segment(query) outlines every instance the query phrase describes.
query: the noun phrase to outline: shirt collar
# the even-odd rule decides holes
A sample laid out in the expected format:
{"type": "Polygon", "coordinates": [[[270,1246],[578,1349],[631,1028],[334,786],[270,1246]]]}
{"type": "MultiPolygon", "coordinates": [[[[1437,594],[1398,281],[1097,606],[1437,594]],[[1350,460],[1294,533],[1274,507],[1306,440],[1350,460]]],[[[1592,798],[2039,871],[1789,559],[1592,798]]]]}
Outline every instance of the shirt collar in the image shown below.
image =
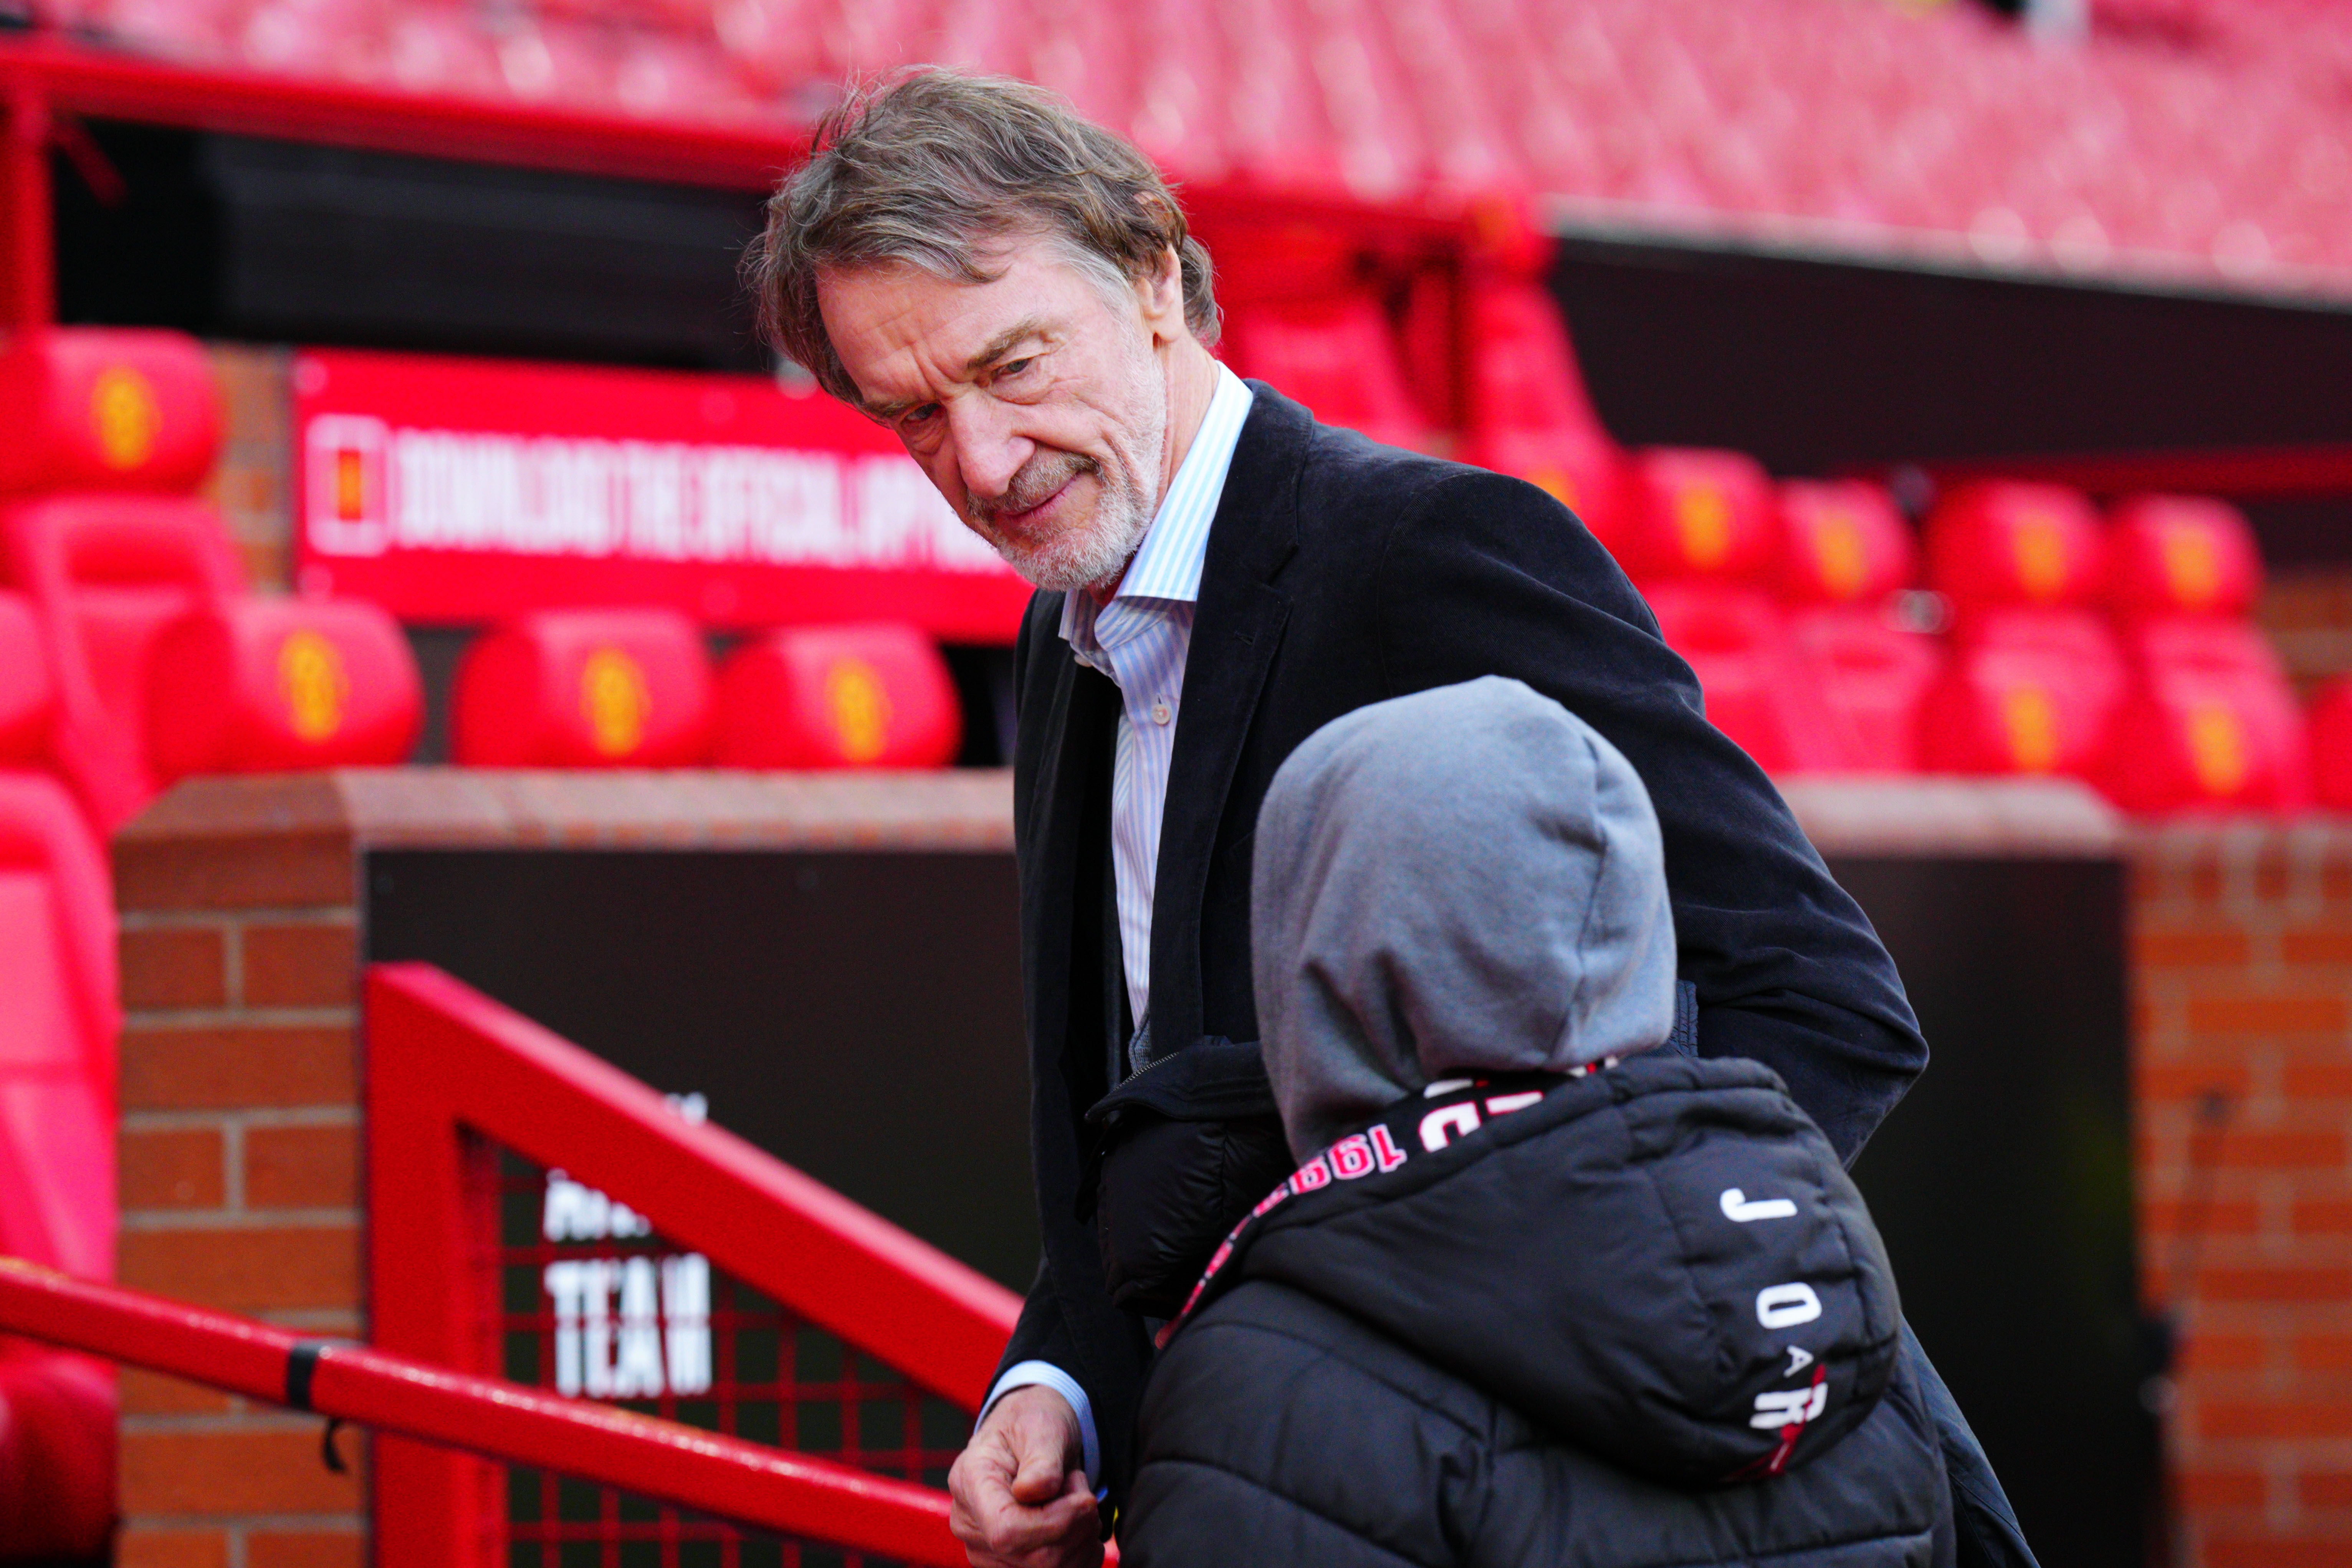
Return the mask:
{"type": "MultiPolygon", "coordinates": [[[[1215,365],[1216,387],[1202,423],[1112,600],[1143,599],[1188,604],[1197,601],[1210,530],[1244,424],[1255,402],[1251,388],[1221,362],[1215,365]]],[[[1059,635],[1077,648],[1091,643],[1097,605],[1086,589],[1074,589],[1066,594],[1059,635]]]]}

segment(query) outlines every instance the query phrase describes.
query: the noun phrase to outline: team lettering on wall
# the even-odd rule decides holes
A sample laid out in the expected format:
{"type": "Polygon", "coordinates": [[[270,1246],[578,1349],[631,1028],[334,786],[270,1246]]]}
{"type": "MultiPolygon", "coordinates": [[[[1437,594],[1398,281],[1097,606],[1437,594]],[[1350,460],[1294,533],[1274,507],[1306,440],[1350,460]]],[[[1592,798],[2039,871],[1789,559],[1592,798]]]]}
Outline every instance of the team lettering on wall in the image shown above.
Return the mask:
{"type": "MultiPolygon", "coordinates": [[[[565,1394],[609,1400],[704,1394],[712,1384],[710,1268],[706,1257],[694,1253],[663,1256],[637,1255],[562,1259],[547,1264],[541,1279],[554,1315],[556,1390],[565,1394]]],[[[650,1236],[650,1221],[600,1192],[551,1169],[548,1172],[541,1232],[549,1242],[625,1240],[650,1236]]],[[[699,1121],[707,1117],[707,1100],[699,1094],[667,1096],[687,1120],[699,1121]]]]}
{"type": "Polygon", "coordinates": [[[308,510],[310,542],[324,556],[366,557],[392,549],[473,551],[656,561],[993,573],[1003,569],[996,552],[961,524],[910,458],[748,447],[477,433],[391,426],[371,416],[320,415],[304,432],[313,490],[308,510]]]}

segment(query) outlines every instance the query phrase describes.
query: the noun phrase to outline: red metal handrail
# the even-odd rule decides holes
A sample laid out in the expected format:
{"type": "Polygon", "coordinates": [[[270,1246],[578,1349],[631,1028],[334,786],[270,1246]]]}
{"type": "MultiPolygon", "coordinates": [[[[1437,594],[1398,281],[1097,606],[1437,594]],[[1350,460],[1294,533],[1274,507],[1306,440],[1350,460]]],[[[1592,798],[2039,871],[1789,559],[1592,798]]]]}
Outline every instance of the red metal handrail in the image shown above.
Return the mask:
{"type": "Polygon", "coordinates": [[[495,1379],[457,1373],[365,1346],[310,1339],[274,1326],[114,1287],[79,1280],[18,1259],[0,1258],[0,1330],[278,1404],[305,1409],[500,1460],[570,1474],[749,1525],[940,1568],[961,1568],[967,1557],[946,1529],[946,1494],[830,1462],[495,1379]]]}

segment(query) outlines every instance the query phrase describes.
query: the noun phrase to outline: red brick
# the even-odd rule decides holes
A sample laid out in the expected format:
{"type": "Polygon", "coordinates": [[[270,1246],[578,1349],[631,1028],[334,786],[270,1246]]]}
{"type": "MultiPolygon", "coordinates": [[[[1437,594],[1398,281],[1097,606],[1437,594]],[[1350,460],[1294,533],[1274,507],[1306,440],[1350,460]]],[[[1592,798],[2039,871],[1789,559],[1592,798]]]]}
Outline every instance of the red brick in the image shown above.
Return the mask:
{"type": "Polygon", "coordinates": [[[2280,934],[2280,955],[2287,964],[2322,966],[2352,966],[2352,925],[2333,924],[2287,930],[2280,934]]]}
{"type": "Polygon", "coordinates": [[[2190,902],[2208,905],[2218,903],[2221,896],[2223,884],[2221,868],[2211,860],[2202,860],[2188,867],[2179,884],[2190,902]]]}
{"type": "Polygon", "coordinates": [[[2218,1539],[2209,1535],[2203,1543],[2202,1568],[2352,1568],[2352,1540],[2285,1539],[2267,1537],[2236,1540],[2218,1539]]]}
{"type": "Polygon", "coordinates": [[[121,837],[114,846],[113,863],[119,907],[133,910],[189,910],[350,905],[355,891],[353,857],[348,831],[336,829],[319,832],[164,838],[121,837]]]}
{"type": "Polygon", "coordinates": [[[2183,930],[2145,929],[2135,934],[2132,946],[2134,962],[2143,968],[2177,968],[2244,965],[2250,958],[2250,944],[2245,931],[2229,927],[2183,930]]]}
{"type": "Polygon", "coordinates": [[[200,1304],[243,1311],[352,1307],[359,1300],[359,1237],[355,1225],[242,1229],[125,1230],[118,1242],[119,1274],[124,1285],[200,1304]]]}
{"type": "Polygon", "coordinates": [[[2348,1016],[2343,996],[2300,993],[2275,994],[2247,994],[2190,996],[2186,1003],[2189,1028],[2201,1034],[2273,1036],[2297,1034],[2342,1034],[2348,1016]]]}
{"type": "Polygon", "coordinates": [[[2271,1342],[2263,1337],[2198,1331],[2186,1335],[2180,1346],[2180,1365],[2188,1373],[2229,1371],[2239,1372],[2258,1370],[2265,1364],[2271,1352],[2271,1342]]]}
{"type": "Polygon", "coordinates": [[[150,1530],[133,1523],[127,1526],[117,1538],[113,1559],[115,1568],[225,1568],[228,1561],[228,1537],[225,1531],[215,1530],[150,1530]]]}
{"type": "Polygon", "coordinates": [[[217,1208],[224,1203],[225,1150],[221,1132],[209,1129],[125,1130],[118,1135],[119,1202],[124,1210],[217,1208]]]}
{"type": "Polygon", "coordinates": [[[2142,1059],[2135,1064],[2133,1075],[2135,1090],[2141,1101],[2195,1106],[2204,1095],[2217,1090],[2237,1100],[2249,1091],[2251,1075],[2243,1053],[2231,1053],[2231,1059],[2220,1062],[2142,1059]]]}
{"type": "Polygon", "coordinates": [[[287,925],[249,925],[243,935],[244,999],[247,1005],[348,1005],[355,997],[357,965],[354,927],[348,923],[287,925]]]}
{"type": "Polygon", "coordinates": [[[2352,1334],[2311,1333],[2299,1336],[2293,1342],[2292,1352],[2294,1364],[2301,1370],[2322,1372],[2352,1372],[2352,1334]]]}
{"type": "Polygon", "coordinates": [[[125,1110],[301,1106],[355,1103],[357,1090],[353,1040],[350,1029],[303,1026],[278,1027],[136,1028],[125,1030],[121,1043],[121,1099],[125,1110]]]}
{"type": "Polygon", "coordinates": [[[2336,1169],[2345,1164],[2345,1132],[2336,1129],[2252,1129],[2232,1128],[2221,1139],[2215,1163],[2220,1168],[2296,1168],[2336,1169]]]}
{"type": "Polygon", "coordinates": [[[2352,1199],[2337,1198],[2296,1199],[2292,1207],[2292,1226],[2295,1234],[2302,1237],[2339,1237],[2352,1235],[2352,1199]]]}
{"type": "Polygon", "coordinates": [[[2306,1508],[2341,1508],[2352,1506],[2352,1474],[2342,1471],[2306,1471],[2296,1478],[2297,1500],[2306,1508]]]}
{"type": "Polygon", "coordinates": [[[155,928],[121,931],[118,937],[122,1005],[129,1010],[222,1006],[226,1001],[224,933],[215,928],[155,928]]]}
{"type": "Polygon", "coordinates": [[[2175,1478],[2179,1500],[2192,1508],[2260,1507],[2266,1500],[2266,1479],[2258,1472],[2192,1469],[2178,1473],[2175,1478]]]}
{"type": "Polygon", "coordinates": [[[351,1472],[336,1475],[320,1463],[319,1426],[310,1425],[272,1429],[122,1433],[120,1450],[120,1495],[125,1515],[221,1516],[351,1512],[360,1506],[364,1445],[346,1444],[351,1472]]]}
{"type": "Polygon", "coordinates": [[[2253,892],[2257,898],[2273,901],[2285,898],[2291,889],[2294,878],[2294,868],[2290,859],[2280,854],[2273,852],[2263,854],[2252,869],[2252,880],[2253,892]]]}
{"type": "Polygon", "coordinates": [[[247,1541],[247,1568],[361,1568],[366,1556],[364,1537],[356,1530],[342,1531],[255,1532],[247,1541]]]}
{"type": "Polygon", "coordinates": [[[349,1126],[249,1128],[246,1133],[246,1202],[250,1208],[354,1207],[358,1203],[357,1173],[358,1137],[356,1129],[349,1126]]]}
{"type": "Polygon", "coordinates": [[[117,1374],[120,1406],[124,1415],[225,1414],[233,1408],[232,1397],[217,1390],[140,1368],[123,1366],[117,1374]]]}
{"type": "Polygon", "coordinates": [[[2198,1295],[2210,1301],[2266,1302],[2342,1301],[2352,1299],[2352,1269],[2335,1266],[2294,1267],[2290,1266],[2230,1268],[2206,1265],[2198,1271],[2198,1295]]]}
{"type": "Polygon", "coordinates": [[[2249,1235],[2258,1232],[2261,1226],[2261,1205],[2252,1199],[2214,1198],[2200,1201],[2185,1199],[2147,1200],[2140,1205],[2140,1228],[2144,1238],[2175,1238],[2191,1225],[2204,1234],[2249,1235]]]}
{"type": "Polygon", "coordinates": [[[2352,1100],[2352,1059],[2336,1058],[2292,1059],[2282,1065],[2281,1090],[2291,1100],[2352,1100]]]}
{"type": "Polygon", "coordinates": [[[2206,1438],[2339,1438],[2352,1436],[2352,1400],[2325,1402],[2283,1400],[2205,1400],[2197,1411],[2195,1425],[2198,1436],[2206,1438]]]}

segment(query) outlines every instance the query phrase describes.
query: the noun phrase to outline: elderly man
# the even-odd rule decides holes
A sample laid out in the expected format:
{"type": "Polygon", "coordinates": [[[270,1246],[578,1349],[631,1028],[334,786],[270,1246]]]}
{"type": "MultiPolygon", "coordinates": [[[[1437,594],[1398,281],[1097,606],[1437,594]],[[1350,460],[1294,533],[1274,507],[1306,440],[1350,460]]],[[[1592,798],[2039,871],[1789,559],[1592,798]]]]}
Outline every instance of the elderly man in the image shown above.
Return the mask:
{"type": "MultiPolygon", "coordinates": [[[[1523,482],[1370,443],[1220,365],[1211,262],[1165,184],[1135,149],[1026,85],[928,69],[854,96],[820,127],[810,161],[782,182],[748,268],[772,341],[828,391],[891,427],[964,521],[1037,588],[1018,637],[1015,813],[1043,1261],[980,1425],[951,1474],[955,1529],[975,1564],[1090,1564],[1130,1471],[1134,1417],[1155,1331],[1229,1226],[1287,1169],[1258,1048],[1249,945],[1252,834],[1268,782],[1297,743],[1360,705],[1493,673],[1517,677],[1592,725],[1634,763],[1654,797],[1664,846],[1678,948],[1681,1043],[1774,1068],[1849,1162],[1925,1064],[1927,1052],[1892,963],[1759,768],[1704,720],[1699,688],[1621,571],[1566,508],[1523,482]]],[[[1942,1403],[1968,1561],[2031,1563],[1983,1457],[1922,1361],[1923,1382],[1942,1403]]]]}

